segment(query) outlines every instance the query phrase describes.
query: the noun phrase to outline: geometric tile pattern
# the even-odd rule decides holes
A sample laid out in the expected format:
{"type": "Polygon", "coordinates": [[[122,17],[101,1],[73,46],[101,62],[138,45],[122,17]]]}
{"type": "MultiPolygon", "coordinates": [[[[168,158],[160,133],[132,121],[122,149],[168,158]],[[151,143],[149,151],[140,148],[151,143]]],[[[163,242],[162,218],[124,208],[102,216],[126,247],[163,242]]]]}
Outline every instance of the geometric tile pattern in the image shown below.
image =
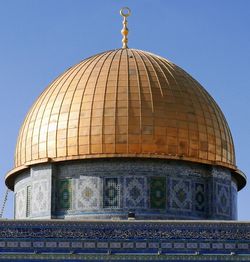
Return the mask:
{"type": "Polygon", "coordinates": [[[195,219],[237,219],[237,184],[231,177],[230,172],[226,169],[214,168],[212,173],[207,168],[193,164],[171,163],[166,164],[162,162],[131,160],[123,161],[113,160],[109,162],[101,161],[86,161],[86,163],[68,164],[53,169],[53,176],[56,180],[52,183],[48,178],[52,173],[48,168],[39,170],[39,166],[31,175],[27,174],[15,183],[15,218],[25,218],[26,214],[31,213],[30,217],[47,217],[51,214],[61,218],[63,210],[69,216],[88,217],[92,219],[117,217],[124,219],[127,215],[129,210],[134,211],[137,219],[195,219]],[[31,197],[27,202],[27,189],[31,185],[31,197]],[[31,207],[27,209],[31,200],[31,207]]]}
{"type": "MultiPolygon", "coordinates": [[[[212,249],[213,254],[202,254],[202,260],[198,260],[201,255],[197,257],[190,253],[195,253],[199,254],[201,252],[193,252],[196,250],[189,249],[189,252],[186,253],[175,250],[175,254],[168,254],[162,253],[158,258],[154,253],[153,255],[152,249],[145,249],[150,252],[144,252],[140,248],[138,253],[134,250],[130,250],[124,254],[124,250],[115,249],[111,251],[116,252],[116,261],[194,261],[226,261],[237,262],[250,261],[250,256],[247,252],[239,252],[244,256],[244,260],[242,260],[241,256],[231,256],[224,252],[221,254],[216,254],[216,248],[212,249]],[[116,251],[119,250],[119,252],[116,251]]],[[[14,255],[7,252],[2,255],[1,256],[4,261],[36,261],[34,260],[43,261],[82,261],[111,261],[109,257],[110,249],[105,249],[104,253],[102,249],[97,252],[93,246],[90,253],[70,254],[70,249],[67,253],[69,254],[60,254],[59,248],[57,253],[51,252],[40,254],[28,254],[24,255],[23,252],[14,255]]],[[[84,246],[87,250],[89,248],[84,246]]]]}
{"type": "Polygon", "coordinates": [[[57,181],[57,202],[58,206],[57,209],[60,210],[67,210],[71,208],[72,188],[71,190],[71,179],[61,179],[57,181]]]}
{"type": "Polygon", "coordinates": [[[75,183],[73,193],[75,195],[74,199],[73,203],[74,202],[76,206],[76,210],[80,210],[93,209],[99,208],[100,204],[100,189],[99,182],[100,178],[96,177],[85,176],[75,181],[75,183]]]}
{"type": "Polygon", "coordinates": [[[26,210],[26,217],[30,217],[31,209],[31,186],[28,186],[27,189],[27,195],[26,210]]]}
{"type": "Polygon", "coordinates": [[[232,203],[231,205],[232,209],[231,213],[232,211],[232,219],[235,219],[236,221],[237,217],[237,187],[235,183],[233,181],[231,184],[231,200],[232,198],[231,202],[232,203]]]}
{"type": "Polygon", "coordinates": [[[151,177],[150,180],[150,207],[156,209],[165,209],[166,207],[166,177],[151,177]]]}
{"type": "Polygon", "coordinates": [[[32,197],[31,202],[31,207],[32,215],[35,214],[33,215],[43,212],[48,211],[48,208],[50,200],[48,196],[49,190],[48,180],[42,179],[44,180],[40,180],[33,182],[31,192],[32,197]]]}
{"type": "MultiPolygon", "coordinates": [[[[118,221],[84,221],[71,220],[66,223],[62,220],[35,220],[31,221],[9,220],[2,220],[0,224],[0,242],[5,241],[17,246],[15,241],[23,241],[25,237],[28,240],[34,240],[36,245],[42,247],[41,242],[46,243],[54,243],[59,241],[70,247],[66,242],[70,241],[83,243],[92,242],[111,240],[117,243],[130,240],[135,244],[147,239],[155,243],[191,243],[195,240],[199,240],[199,244],[203,248],[210,248],[215,244],[221,242],[220,240],[237,244],[239,248],[250,248],[250,222],[221,221],[220,223],[213,221],[177,221],[174,223],[171,221],[162,220],[157,223],[153,221],[126,221],[122,220],[118,221]],[[246,247],[244,242],[248,244],[246,247]],[[209,241],[203,241],[207,239],[209,241]],[[183,241],[185,239],[188,241],[183,241]]],[[[173,246],[168,245],[169,248],[173,248],[173,246]]]]}
{"type": "Polygon", "coordinates": [[[27,197],[26,187],[16,193],[16,198],[15,202],[16,202],[15,214],[15,218],[17,219],[21,219],[26,217],[26,195],[27,197]]]}
{"type": "Polygon", "coordinates": [[[104,178],[104,185],[103,189],[104,197],[104,207],[107,208],[118,208],[120,205],[120,187],[119,183],[118,178],[104,178]]]}
{"type": "Polygon", "coordinates": [[[114,261],[234,261],[250,261],[250,223],[232,222],[223,222],[219,223],[212,221],[207,222],[195,221],[159,221],[156,223],[152,221],[110,221],[66,221],[49,221],[45,220],[33,221],[3,220],[0,224],[0,239],[1,261],[113,261],[113,253],[115,253],[115,257],[114,261]]]}
{"type": "Polygon", "coordinates": [[[230,214],[230,207],[231,203],[230,198],[230,186],[228,185],[217,182],[216,183],[216,199],[217,197],[216,206],[217,214],[220,215],[224,215],[229,216],[230,214]]]}
{"type": "Polygon", "coordinates": [[[134,208],[132,209],[141,208],[145,208],[147,203],[147,189],[146,178],[144,177],[125,177],[124,180],[125,180],[124,193],[125,204],[125,208],[134,208]]]}
{"type": "Polygon", "coordinates": [[[206,200],[205,184],[201,183],[195,183],[195,193],[194,191],[195,197],[194,201],[195,205],[195,210],[200,212],[204,212],[207,205],[206,200]]]}
{"type": "Polygon", "coordinates": [[[192,207],[191,202],[192,196],[191,183],[189,180],[179,179],[171,179],[170,196],[171,197],[170,202],[170,207],[176,209],[187,210],[191,210],[192,207]]]}

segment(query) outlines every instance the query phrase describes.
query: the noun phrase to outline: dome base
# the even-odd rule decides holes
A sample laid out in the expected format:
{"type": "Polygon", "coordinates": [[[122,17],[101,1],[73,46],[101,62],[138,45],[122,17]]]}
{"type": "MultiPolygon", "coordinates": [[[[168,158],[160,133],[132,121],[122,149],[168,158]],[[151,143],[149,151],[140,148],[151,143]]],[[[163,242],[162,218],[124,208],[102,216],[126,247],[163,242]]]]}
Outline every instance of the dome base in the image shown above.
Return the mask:
{"type": "Polygon", "coordinates": [[[152,159],[130,159],[121,158],[117,159],[104,159],[73,161],[58,164],[42,164],[33,166],[27,171],[18,176],[15,182],[15,218],[19,219],[28,218],[94,219],[126,219],[130,218],[150,220],[155,219],[221,219],[228,220],[237,218],[237,185],[229,169],[225,168],[179,161],[152,159]]]}

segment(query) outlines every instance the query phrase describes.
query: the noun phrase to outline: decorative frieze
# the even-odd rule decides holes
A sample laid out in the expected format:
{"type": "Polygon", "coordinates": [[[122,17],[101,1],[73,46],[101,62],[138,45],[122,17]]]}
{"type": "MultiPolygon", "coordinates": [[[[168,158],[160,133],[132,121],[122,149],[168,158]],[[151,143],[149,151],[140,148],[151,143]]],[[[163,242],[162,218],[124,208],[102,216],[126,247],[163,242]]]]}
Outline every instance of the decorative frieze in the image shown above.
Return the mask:
{"type": "MultiPolygon", "coordinates": [[[[28,254],[53,254],[53,259],[57,258],[55,254],[68,254],[72,258],[72,254],[77,254],[78,258],[84,254],[116,254],[115,259],[122,253],[124,258],[128,258],[132,254],[136,254],[137,258],[143,255],[145,259],[147,255],[154,254],[166,261],[164,255],[169,255],[186,254],[186,261],[192,261],[194,255],[202,255],[203,259],[207,254],[214,255],[214,261],[217,260],[216,254],[220,254],[220,258],[224,261],[236,254],[235,258],[239,257],[244,258],[250,258],[250,223],[215,221],[195,221],[191,222],[183,221],[97,221],[39,221],[29,220],[23,221],[13,220],[3,221],[0,222],[0,235],[1,259],[10,254],[23,254],[24,250],[28,254]]],[[[100,257],[96,257],[96,261],[100,261],[100,257]]],[[[244,261],[242,260],[229,260],[232,261],[244,261]]]]}

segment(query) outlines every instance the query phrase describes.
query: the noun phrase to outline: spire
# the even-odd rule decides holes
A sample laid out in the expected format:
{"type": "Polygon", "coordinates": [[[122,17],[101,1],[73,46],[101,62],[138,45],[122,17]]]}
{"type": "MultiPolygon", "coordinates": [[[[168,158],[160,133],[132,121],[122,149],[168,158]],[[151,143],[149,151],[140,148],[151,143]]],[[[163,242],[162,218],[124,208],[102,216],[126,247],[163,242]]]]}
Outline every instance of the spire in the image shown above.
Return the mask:
{"type": "Polygon", "coordinates": [[[131,11],[128,7],[124,7],[120,10],[120,14],[123,18],[123,27],[121,31],[121,33],[123,36],[122,42],[123,44],[122,48],[128,48],[127,44],[128,42],[128,36],[127,38],[129,31],[127,27],[127,17],[130,16],[131,12],[131,11]]]}

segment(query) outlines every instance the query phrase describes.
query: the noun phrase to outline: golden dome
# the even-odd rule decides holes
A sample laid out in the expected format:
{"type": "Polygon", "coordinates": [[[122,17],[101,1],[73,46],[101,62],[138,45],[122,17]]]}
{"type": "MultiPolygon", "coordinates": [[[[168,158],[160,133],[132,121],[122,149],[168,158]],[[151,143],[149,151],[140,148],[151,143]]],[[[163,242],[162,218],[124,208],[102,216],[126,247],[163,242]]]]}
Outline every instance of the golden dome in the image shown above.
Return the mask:
{"type": "Polygon", "coordinates": [[[19,134],[16,148],[15,161],[15,168],[6,177],[6,184],[11,188],[13,183],[13,175],[33,164],[90,158],[117,157],[137,157],[174,159],[223,166],[236,171],[234,147],[231,134],[223,113],[213,99],[199,83],[179,67],[159,56],[143,51],[132,49],[117,49],[92,56],[69,69],[50,84],[37,100],[27,115],[19,134]]]}

